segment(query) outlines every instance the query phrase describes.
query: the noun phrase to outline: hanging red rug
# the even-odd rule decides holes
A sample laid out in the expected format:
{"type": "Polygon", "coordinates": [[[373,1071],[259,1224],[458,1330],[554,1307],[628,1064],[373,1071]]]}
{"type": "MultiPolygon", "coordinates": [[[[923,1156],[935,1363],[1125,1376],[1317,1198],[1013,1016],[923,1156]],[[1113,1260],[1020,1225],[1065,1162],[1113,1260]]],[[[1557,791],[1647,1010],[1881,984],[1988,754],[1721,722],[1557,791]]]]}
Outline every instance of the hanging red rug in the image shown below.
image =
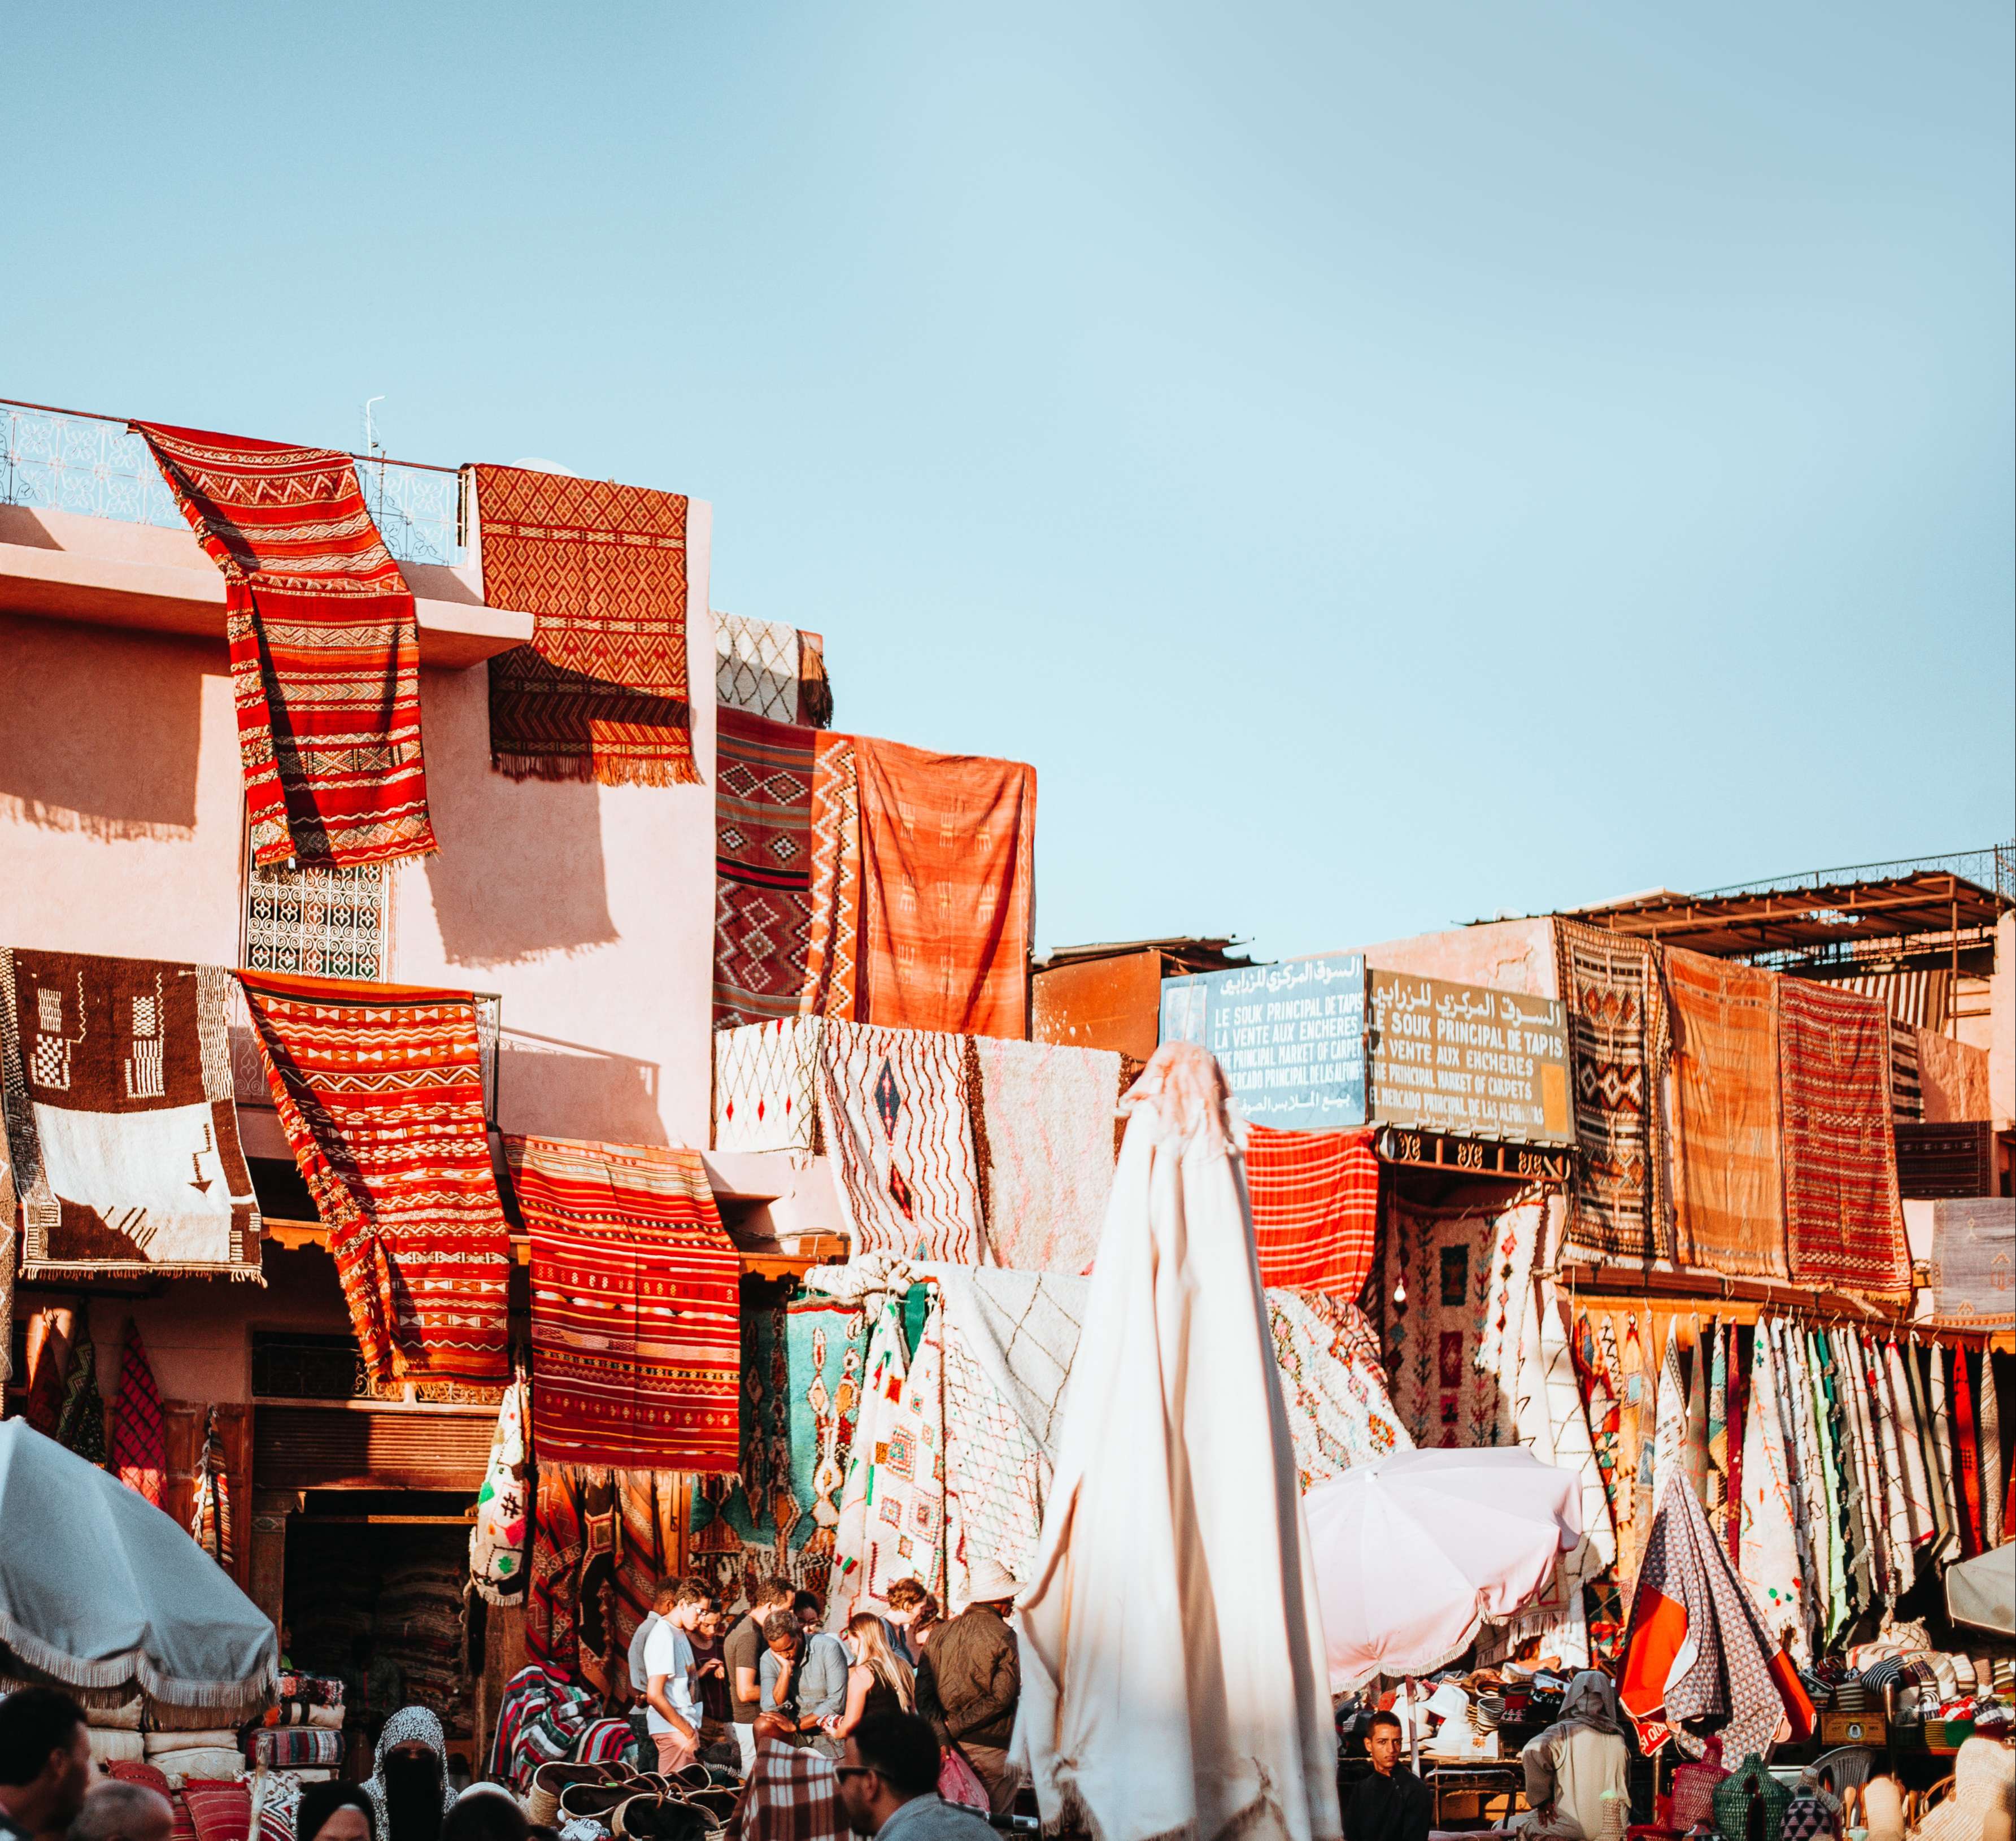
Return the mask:
{"type": "Polygon", "coordinates": [[[542,1461],[640,1471],[732,1472],[739,1465],[740,1326],[739,1256],[722,1223],[700,1155],[693,1151],[510,1136],[504,1142],[520,1208],[531,1240],[534,1444],[542,1461]]]}
{"type": "Polygon", "coordinates": [[[491,1382],[506,1377],[507,1230],[489,1160],[476,1008],[470,993],[242,972],[240,979],[265,1055],[279,1122],[324,1223],[366,1367],[376,1379],[491,1382]]]}
{"type": "Polygon", "coordinates": [[[690,733],[687,648],[687,499],[682,495],[509,467],[474,467],[484,596],[491,604],[529,611],[535,618],[534,639],[490,661],[490,721],[493,766],[511,777],[662,785],[699,781],[690,733]]]}
{"type": "Polygon", "coordinates": [[[434,851],[422,755],[416,602],[368,512],[351,458],[341,453],[136,422],[193,530],[225,578],[227,625],[253,853],[257,863],[355,865],[434,851]]]}

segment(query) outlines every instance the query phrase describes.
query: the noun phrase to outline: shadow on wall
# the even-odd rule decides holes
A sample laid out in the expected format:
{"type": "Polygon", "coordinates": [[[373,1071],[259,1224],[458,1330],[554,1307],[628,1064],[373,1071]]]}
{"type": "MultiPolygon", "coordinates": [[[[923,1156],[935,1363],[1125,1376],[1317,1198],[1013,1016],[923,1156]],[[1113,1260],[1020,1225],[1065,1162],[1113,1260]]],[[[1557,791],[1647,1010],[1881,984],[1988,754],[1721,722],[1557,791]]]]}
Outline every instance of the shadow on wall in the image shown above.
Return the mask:
{"type": "MultiPolygon", "coordinates": [[[[598,786],[578,781],[512,780],[489,764],[487,701],[480,694],[447,707],[445,699],[430,699],[423,716],[430,757],[429,797],[440,850],[423,860],[446,957],[453,964],[482,968],[511,964],[555,951],[568,952],[613,942],[619,935],[607,909],[598,786]],[[455,733],[472,715],[481,726],[473,735],[455,733]],[[436,752],[435,735],[448,744],[436,752]]],[[[482,672],[470,672],[478,693],[486,688],[482,672]]]]}
{"type": "Polygon", "coordinates": [[[659,1065],[506,1027],[500,1044],[499,1105],[504,1130],[642,1145],[664,1145],[669,1142],[660,1112],[659,1065]]]}
{"type": "Polygon", "coordinates": [[[90,626],[0,615],[0,656],[5,658],[5,694],[0,697],[0,816],[108,840],[188,841],[196,827],[203,678],[221,666],[219,650],[199,641],[98,629],[90,626]]]}

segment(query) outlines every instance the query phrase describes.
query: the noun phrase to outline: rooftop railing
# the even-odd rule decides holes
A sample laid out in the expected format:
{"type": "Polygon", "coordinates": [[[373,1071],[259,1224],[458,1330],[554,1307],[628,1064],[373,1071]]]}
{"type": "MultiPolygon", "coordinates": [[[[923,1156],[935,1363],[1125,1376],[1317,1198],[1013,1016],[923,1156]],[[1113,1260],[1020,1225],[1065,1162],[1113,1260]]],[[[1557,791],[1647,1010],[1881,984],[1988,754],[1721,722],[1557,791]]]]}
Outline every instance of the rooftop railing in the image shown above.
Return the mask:
{"type": "MultiPolygon", "coordinates": [[[[120,419],[0,398],[0,503],[175,529],[187,526],[145,442],[120,419]]],[[[466,560],[463,474],[457,469],[392,460],[380,453],[352,456],[367,506],[391,555],[401,563],[456,564],[466,560]]]]}
{"type": "Polygon", "coordinates": [[[1695,892],[1697,899],[1788,892],[1928,873],[1953,874],[2016,902],[2016,841],[1966,852],[1827,868],[1755,882],[1695,892]]]}

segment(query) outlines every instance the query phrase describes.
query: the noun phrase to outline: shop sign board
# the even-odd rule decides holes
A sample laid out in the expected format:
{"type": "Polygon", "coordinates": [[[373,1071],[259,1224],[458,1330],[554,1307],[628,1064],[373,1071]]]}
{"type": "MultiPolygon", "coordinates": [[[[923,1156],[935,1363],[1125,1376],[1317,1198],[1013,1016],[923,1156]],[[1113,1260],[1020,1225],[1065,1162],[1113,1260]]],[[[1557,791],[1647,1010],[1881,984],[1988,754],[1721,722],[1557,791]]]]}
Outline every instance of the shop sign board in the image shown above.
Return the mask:
{"type": "Polygon", "coordinates": [[[1281,1129],[1316,1130],[1359,1126],[1366,1122],[1366,967],[1363,953],[1337,953],[1164,979],[1161,986],[1160,1039],[1192,1041],[1208,1048],[1219,1061],[1237,1104],[1247,1119],[1281,1129]]]}
{"type": "Polygon", "coordinates": [[[1541,1144],[1573,1144],[1565,1010],[1561,1001],[1377,969],[1370,974],[1370,1022],[1366,1037],[1371,1120],[1471,1140],[1541,1144]]]}

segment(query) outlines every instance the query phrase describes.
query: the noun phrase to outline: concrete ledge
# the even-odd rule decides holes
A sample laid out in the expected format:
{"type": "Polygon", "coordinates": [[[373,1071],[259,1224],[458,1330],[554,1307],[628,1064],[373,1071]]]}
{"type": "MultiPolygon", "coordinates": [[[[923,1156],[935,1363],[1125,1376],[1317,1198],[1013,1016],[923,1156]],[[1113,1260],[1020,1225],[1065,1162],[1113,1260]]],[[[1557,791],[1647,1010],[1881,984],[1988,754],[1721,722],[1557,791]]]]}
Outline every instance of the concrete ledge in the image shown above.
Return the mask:
{"type": "MultiPolygon", "coordinates": [[[[193,534],[62,513],[0,506],[0,611],[124,629],[225,639],[225,582],[193,534]]],[[[402,573],[415,591],[421,664],[430,668],[461,670],[531,639],[534,625],[531,614],[486,606],[466,572],[437,565],[401,565],[402,573]]]]}

